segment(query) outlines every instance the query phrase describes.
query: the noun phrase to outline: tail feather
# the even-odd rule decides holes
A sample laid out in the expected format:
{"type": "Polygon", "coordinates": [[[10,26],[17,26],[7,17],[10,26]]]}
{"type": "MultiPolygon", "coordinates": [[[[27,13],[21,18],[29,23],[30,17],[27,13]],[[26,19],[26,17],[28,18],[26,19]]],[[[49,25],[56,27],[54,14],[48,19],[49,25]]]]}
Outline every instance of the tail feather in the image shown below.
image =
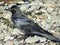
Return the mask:
{"type": "Polygon", "coordinates": [[[52,41],[56,42],[60,42],[60,39],[52,35],[51,35],[44,33],[33,32],[33,34],[40,36],[42,36],[52,41]]]}

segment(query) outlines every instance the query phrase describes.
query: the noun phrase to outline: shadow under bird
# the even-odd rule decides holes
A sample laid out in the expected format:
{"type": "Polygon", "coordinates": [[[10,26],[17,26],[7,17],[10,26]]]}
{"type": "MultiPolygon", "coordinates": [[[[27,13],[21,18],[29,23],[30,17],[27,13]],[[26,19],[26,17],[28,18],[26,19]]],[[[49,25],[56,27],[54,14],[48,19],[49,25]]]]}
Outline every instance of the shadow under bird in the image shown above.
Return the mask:
{"type": "Polygon", "coordinates": [[[10,9],[8,9],[11,13],[12,11],[12,14],[11,19],[15,27],[17,28],[25,34],[23,35],[30,35],[28,36],[33,35],[35,35],[42,36],[52,41],[59,42],[60,42],[59,38],[58,38],[54,36],[50,33],[42,28],[36,23],[35,23],[30,19],[23,14],[22,13],[22,12],[18,6],[17,5],[13,5],[10,9]]]}

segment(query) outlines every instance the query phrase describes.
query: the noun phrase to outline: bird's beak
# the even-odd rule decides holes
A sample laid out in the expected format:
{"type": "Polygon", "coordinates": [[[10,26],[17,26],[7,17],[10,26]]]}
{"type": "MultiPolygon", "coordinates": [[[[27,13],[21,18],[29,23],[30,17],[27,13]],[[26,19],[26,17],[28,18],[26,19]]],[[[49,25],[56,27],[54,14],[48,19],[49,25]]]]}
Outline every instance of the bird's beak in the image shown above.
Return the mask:
{"type": "Polygon", "coordinates": [[[11,8],[7,8],[9,9],[3,9],[6,11],[11,11],[11,8]]]}

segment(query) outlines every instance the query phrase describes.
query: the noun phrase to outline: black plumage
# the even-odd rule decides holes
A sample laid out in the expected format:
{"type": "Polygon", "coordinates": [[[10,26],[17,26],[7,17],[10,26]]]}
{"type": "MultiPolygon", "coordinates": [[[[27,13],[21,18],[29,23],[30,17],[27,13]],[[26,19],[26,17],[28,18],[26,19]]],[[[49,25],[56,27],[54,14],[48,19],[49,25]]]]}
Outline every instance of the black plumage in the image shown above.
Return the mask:
{"type": "Polygon", "coordinates": [[[50,33],[42,28],[36,23],[35,23],[23,14],[22,13],[20,9],[17,5],[13,5],[10,9],[10,10],[12,13],[11,19],[15,27],[19,29],[21,31],[26,35],[35,35],[42,36],[48,39],[53,41],[60,42],[59,38],[58,38],[54,36],[50,33]]]}

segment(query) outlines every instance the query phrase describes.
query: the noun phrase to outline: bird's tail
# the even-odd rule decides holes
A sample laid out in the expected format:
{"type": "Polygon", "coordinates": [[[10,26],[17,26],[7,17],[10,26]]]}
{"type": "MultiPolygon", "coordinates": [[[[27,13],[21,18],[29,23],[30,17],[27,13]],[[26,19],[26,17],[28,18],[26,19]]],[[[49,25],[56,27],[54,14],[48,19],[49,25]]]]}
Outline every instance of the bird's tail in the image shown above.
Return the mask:
{"type": "Polygon", "coordinates": [[[50,35],[46,33],[45,33],[33,32],[33,34],[40,36],[42,36],[52,41],[56,42],[60,42],[60,39],[52,35],[50,35]]]}

